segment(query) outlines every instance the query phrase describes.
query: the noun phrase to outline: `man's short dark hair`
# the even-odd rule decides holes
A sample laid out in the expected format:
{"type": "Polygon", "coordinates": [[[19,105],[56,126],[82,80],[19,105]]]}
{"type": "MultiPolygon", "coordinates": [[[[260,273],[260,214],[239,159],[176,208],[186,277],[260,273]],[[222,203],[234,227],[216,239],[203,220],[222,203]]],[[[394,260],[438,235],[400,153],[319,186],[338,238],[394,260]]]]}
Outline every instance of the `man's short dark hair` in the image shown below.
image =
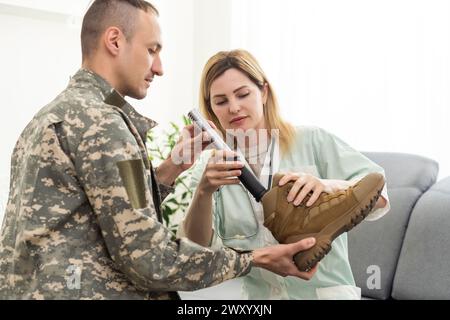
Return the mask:
{"type": "Polygon", "coordinates": [[[146,12],[151,12],[158,16],[159,14],[156,8],[148,2],[143,0],[95,0],[90,6],[83,19],[81,34],[82,55],[84,59],[92,54],[96,50],[99,38],[107,28],[114,26],[120,29],[128,40],[133,37],[137,18],[138,10],[142,10],[146,12]]]}

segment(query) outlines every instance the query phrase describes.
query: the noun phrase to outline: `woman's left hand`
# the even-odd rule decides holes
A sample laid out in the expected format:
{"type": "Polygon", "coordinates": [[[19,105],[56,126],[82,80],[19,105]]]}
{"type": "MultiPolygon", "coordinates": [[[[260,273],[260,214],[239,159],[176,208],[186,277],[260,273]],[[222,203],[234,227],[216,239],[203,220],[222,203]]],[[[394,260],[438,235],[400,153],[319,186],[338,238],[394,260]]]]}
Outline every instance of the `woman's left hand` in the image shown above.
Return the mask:
{"type": "Polygon", "coordinates": [[[289,193],[287,198],[288,202],[292,202],[296,206],[300,205],[306,196],[311,192],[313,193],[310,198],[306,204],[308,207],[314,204],[322,192],[332,193],[331,188],[326,185],[322,180],[312,175],[304,173],[299,173],[289,172],[282,177],[279,182],[279,186],[282,186],[291,181],[295,181],[289,193]]]}

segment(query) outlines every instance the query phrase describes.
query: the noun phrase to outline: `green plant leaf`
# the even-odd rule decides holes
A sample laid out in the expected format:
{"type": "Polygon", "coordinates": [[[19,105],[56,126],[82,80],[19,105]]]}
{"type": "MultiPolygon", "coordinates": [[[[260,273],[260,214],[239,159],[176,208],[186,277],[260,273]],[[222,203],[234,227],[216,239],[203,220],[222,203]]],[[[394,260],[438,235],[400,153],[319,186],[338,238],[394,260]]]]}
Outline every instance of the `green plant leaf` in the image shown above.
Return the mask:
{"type": "MultiPolygon", "coordinates": [[[[192,192],[185,182],[191,174],[192,170],[188,170],[176,179],[174,185],[175,189],[175,193],[166,199],[161,206],[161,210],[165,226],[175,233],[178,226],[172,224],[173,217],[179,212],[182,213],[186,212],[192,197],[192,192]]],[[[161,134],[157,134],[153,131],[150,130],[147,135],[148,152],[150,161],[154,162],[154,167],[166,159],[180,138],[181,130],[181,126],[174,122],[170,122],[170,130],[165,131],[161,134]]],[[[185,126],[191,124],[191,120],[184,115],[181,120],[184,127],[185,126]]]]}

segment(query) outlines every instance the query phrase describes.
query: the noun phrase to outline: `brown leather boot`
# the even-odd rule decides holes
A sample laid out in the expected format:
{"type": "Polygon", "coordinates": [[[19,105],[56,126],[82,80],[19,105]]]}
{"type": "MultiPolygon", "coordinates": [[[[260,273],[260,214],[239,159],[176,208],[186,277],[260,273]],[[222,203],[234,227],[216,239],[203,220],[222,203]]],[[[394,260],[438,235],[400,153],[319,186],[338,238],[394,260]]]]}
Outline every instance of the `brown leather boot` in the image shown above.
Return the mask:
{"type": "Polygon", "coordinates": [[[352,186],[345,190],[330,194],[323,192],[311,207],[306,207],[310,194],[297,207],[287,201],[287,196],[293,184],[293,181],[279,188],[278,183],[283,175],[279,174],[274,175],[273,188],[266,193],[261,200],[264,210],[265,220],[264,224],[272,233],[276,240],[282,243],[292,243],[308,237],[316,237],[316,245],[305,251],[300,252],[293,257],[299,271],[308,271],[330,251],[332,241],[341,234],[350,230],[364,219],[373,209],[379,197],[385,183],[383,175],[376,173],[371,173],[352,186]]]}

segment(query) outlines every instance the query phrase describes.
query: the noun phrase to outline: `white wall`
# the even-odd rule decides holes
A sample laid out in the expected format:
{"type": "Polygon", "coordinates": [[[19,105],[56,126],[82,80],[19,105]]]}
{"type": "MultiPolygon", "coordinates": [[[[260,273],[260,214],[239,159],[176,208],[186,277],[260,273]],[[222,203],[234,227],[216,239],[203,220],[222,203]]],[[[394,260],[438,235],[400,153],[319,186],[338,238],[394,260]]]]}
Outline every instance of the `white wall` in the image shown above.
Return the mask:
{"type": "Polygon", "coordinates": [[[197,106],[200,79],[202,70],[206,62],[211,56],[219,51],[232,49],[231,28],[232,21],[231,18],[232,2],[229,0],[194,0],[194,13],[195,17],[194,26],[194,58],[193,62],[194,66],[194,76],[192,80],[194,88],[196,101],[195,103],[197,106]]]}
{"type": "MultiPolygon", "coordinates": [[[[92,0],[61,0],[57,1],[53,0],[1,0],[0,3],[3,7],[2,11],[5,11],[5,7],[9,5],[9,6],[16,7],[40,10],[40,11],[50,13],[57,13],[69,16],[80,17],[83,13],[88,7],[92,0]]],[[[25,12],[22,9],[20,13],[21,15],[25,12]]]]}

